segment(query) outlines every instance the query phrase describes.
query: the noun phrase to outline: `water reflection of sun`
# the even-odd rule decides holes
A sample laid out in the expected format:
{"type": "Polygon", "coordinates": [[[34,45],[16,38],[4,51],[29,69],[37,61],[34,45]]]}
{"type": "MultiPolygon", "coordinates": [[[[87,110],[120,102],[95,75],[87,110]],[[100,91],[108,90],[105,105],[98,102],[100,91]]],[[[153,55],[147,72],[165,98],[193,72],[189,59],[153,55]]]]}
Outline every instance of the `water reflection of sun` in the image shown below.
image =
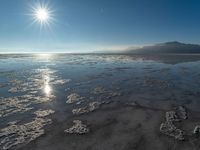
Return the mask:
{"type": "Polygon", "coordinates": [[[44,83],[44,93],[48,96],[50,96],[52,89],[50,85],[49,84],[50,80],[50,76],[49,76],[48,72],[45,72],[43,77],[44,83]]]}
{"type": "Polygon", "coordinates": [[[34,56],[39,59],[50,59],[53,55],[49,53],[37,53],[39,54],[35,54],[34,56]]]}
{"type": "Polygon", "coordinates": [[[50,95],[51,91],[51,88],[49,84],[46,84],[44,87],[44,91],[47,96],[50,95]]]}

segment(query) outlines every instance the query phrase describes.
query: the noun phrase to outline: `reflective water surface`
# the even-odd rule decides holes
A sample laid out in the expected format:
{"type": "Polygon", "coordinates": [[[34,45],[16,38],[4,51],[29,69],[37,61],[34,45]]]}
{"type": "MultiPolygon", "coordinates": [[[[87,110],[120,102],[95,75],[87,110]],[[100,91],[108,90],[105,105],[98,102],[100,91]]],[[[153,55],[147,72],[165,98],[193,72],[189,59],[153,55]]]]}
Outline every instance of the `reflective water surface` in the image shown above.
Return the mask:
{"type": "Polygon", "coordinates": [[[200,104],[199,98],[200,96],[200,56],[196,55],[184,55],[148,56],[125,55],[91,54],[35,54],[13,55],[0,55],[0,146],[0,150],[15,149],[20,148],[42,136],[48,128],[60,123],[65,122],[74,115],[92,111],[104,104],[115,101],[119,101],[123,103],[134,103],[146,107],[150,107],[156,109],[166,110],[175,105],[183,105],[192,111],[199,112],[200,104]]]}

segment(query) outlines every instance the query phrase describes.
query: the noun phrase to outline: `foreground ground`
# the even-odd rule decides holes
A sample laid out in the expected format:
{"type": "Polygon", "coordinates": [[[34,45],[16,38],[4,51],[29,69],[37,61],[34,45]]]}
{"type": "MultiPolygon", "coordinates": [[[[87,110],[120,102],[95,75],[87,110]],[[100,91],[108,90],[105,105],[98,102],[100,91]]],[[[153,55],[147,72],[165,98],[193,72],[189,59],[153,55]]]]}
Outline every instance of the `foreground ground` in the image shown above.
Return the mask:
{"type": "Polygon", "coordinates": [[[12,55],[0,55],[0,150],[98,150],[196,150],[200,149],[200,140],[199,136],[200,128],[200,117],[199,113],[200,103],[199,99],[200,93],[200,66],[199,64],[200,56],[162,56],[157,57],[151,56],[103,55],[60,55],[56,56],[12,55]]]}
{"type": "Polygon", "coordinates": [[[114,102],[103,106],[98,110],[94,112],[83,115],[72,117],[66,122],[57,122],[55,118],[54,123],[47,131],[46,134],[39,138],[22,149],[23,150],[29,149],[32,150],[87,150],[156,150],[186,150],[193,149],[198,150],[200,147],[199,138],[193,135],[193,129],[196,124],[200,122],[200,118],[196,116],[195,112],[190,112],[188,120],[180,123],[181,128],[187,133],[185,140],[181,141],[177,140],[172,137],[167,136],[162,134],[159,130],[161,122],[165,120],[165,114],[166,110],[158,108],[152,108],[145,106],[140,106],[139,104],[129,103],[125,104],[118,102],[114,102]],[[90,132],[86,134],[81,135],[77,134],[67,134],[63,132],[66,128],[72,126],[72,121],[75,120],[81,120],[90,127],[90,132]]]}

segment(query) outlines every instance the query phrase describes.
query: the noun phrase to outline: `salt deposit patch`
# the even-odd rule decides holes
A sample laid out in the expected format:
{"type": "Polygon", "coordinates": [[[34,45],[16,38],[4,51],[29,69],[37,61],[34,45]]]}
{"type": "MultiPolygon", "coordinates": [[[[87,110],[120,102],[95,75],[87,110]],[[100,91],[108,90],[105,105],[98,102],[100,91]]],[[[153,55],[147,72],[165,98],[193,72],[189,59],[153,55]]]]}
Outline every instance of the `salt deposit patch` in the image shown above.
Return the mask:
{"type": "Polygon", "coordinates": [[[68,100],[67,99],[66,103],[70,103],[69,104],[77,102],[83,99],[84,98],[79,95],[80,94],[75,93],[70,94],[67,98],[68,100]]]}
{"type": "Polygon", "coordinates": [[[49,115],[54,113],[55,111],[48,109],[50,110],[39,110],[33,113],[38,117],[45,117],[49,115]]]}
{"type": "Polygon", "coordinates": [[[176,108],[174,112],[174,110],[166,112],[166,116],[165,117],[166,121],[162,123],[161,122],[160,128],[160,132],[166,135],[173,137],[178,140],[182,140],[186,139],[184,137],[186,133],[182,132],[184,131],[175,126],[175,122],[179,122],[179,121],[187,119],[187,114],[186,109],[182,106],[180,106],[176,108]]]}
{"type": "Polygon", "coordinates": [[[19,125],[15,124],[11,124],[7,127],[0,130],[0,146],[3,150],[7,150],[13,147],[18,146],[21,144],[25,144],[29,143],[29,142],[34,140],[40,136],[44,134],[44,129],[42,128],[46,125],[51,123],[51,119],[35,118],[34,120],[25,124],[19,125]]]}
{"type": "Polygon", "coordinates": [[[81,108],[74,109],[73,108],[72,113],[77,115],[85,113],[91,112],[99,108],[101,104],[100,102],[92,102],[88,104],[89,105],[81,108]]]}
{"type": "Polygon", "coordinates": [[[52,101],[55,97],[52,95],[51,95],[47,97],[38,96],[30,95],[22,95],[24,96],[20,96],[5,98],[0,98],[0,117],[3,117],[11,115],[17,113],[23,113],[28,111],[34,108],[31,106],[34,104],[38,104],[46,102],[48,102],[52,101]]]}
{"type": "Polygon", "coordinates": [[[64,132],[70,134],[85,134],[89,132],[89,128],[84,124],[83,125],[82,121],[78,120],[75,120],[73,121],[74,125],[73,126],[65,130],[64,132]]]}
{"type": "Polygon", "coordinates": [[[106,89],[100,86],[97,87],[93,89],[95,90],[91,93],[96,94],[102,94],[106,92],[106,89]]]}
{"type": "Polygon", "coordinates": [[[63,85],[70,82],[72,80],[70,79],[58,79],[60,80],[56,80],[50,83],[50,84],[57,85],[63,85]]]}

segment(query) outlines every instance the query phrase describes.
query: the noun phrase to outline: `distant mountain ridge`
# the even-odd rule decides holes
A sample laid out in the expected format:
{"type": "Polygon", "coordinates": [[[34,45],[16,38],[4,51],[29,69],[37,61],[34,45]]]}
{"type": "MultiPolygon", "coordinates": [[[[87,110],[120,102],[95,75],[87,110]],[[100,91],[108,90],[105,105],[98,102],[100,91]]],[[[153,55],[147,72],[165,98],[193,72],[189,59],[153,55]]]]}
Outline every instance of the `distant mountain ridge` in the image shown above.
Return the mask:
{"type": "Polygon", "coordinates": [[[145,46],[141,48],[136,49],[132,49],[130,48],[126,50],[126,53],[141,54],[176,54],[185,54],[192,53],[190,54],[200,53],[200,45],[194,44],[187,44],[175,41],[171,42],[169,42],[157,44],[150,46],[145,46]]]}

